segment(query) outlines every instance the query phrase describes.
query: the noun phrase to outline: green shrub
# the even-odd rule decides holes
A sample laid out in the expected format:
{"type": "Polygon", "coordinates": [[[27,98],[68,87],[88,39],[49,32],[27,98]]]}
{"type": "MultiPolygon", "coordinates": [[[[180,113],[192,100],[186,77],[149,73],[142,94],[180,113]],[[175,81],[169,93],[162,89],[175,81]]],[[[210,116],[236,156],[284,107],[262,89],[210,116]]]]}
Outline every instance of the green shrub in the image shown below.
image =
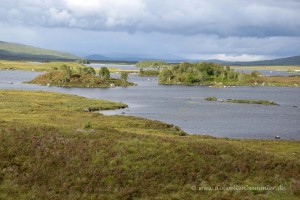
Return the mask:
{"type": "Polygon", "coordinates": [[[86,129],[92,128],[91,122],[89,120],[84,126],[85,130],[86,129]]]}
{"type": "Polygon", "coordinates": [[[100,78],[104,80],[111,78],[110,77],[110,73],[107,67],[101,67],[99,73],[100,78]]]}
{"type": "Polygon", "coordinates": [[[205,98],[205,100],[210,101],[217,101],[217,98],[213,96],[205,98]]]}
{"type": "Polygon", "coordinates": [[[159,71],[157,70],[140,70],[139,75],[140,76],[158,76],[159,75],[159,71]]]}

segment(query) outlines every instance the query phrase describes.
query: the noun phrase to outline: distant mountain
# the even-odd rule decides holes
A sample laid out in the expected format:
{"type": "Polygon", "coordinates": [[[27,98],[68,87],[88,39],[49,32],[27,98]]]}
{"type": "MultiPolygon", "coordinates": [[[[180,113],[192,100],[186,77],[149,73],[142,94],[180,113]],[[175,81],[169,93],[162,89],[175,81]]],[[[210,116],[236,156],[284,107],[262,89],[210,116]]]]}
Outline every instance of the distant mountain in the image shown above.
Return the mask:
{"type": "Polygon", "coordinates": [[[292,56],[294,57],[289,57],[277,59],[269,60],[256,61],[246,62],[228,62],[222,61],[221,64],[226,65],[243,66],[268,66],[285,65],[300,65],[300,56],[292,56]]]}
{"type": "Polygon", "coordinates": [[[6,42],[0,41],[0,59],[9,60],[75,60],[80,59],[80,57],[64,52],[52,50],[44,49],[26,45],[13,43],[6,42]]]}
{"type": "Polygon", "coordinates": [[[95,54],[91,54],[93,55],[86,56],[85,59],[92,60],[111,60],[111,58],[103,56],[104,55],[95,54]]]}
{"type": "Polygon", "coordinates": [[[116,53],[112,53],[103,55],[95,54],[84,57],[87,59],[95,61],[119,61],[132,62],[136,62],[146,60],[159,60],[167,62],[182,62],[186,61],[186,59],[179,57],[171,55],[167,55],[161,56],[162,55],[155,56],[151,56],[140,54],[134,54],[116,53]]]}

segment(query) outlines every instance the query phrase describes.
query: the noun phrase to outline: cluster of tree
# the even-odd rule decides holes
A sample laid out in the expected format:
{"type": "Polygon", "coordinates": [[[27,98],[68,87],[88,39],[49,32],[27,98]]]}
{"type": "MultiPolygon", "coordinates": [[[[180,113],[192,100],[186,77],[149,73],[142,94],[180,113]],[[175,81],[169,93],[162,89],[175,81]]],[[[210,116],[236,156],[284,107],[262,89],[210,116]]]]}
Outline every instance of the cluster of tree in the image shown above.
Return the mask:
{"type": "MultiPolygon", "coordinates": [[[[99,76],[102,80],[106,80],[110,78],[110,72],[107,67],[101,67],[99,72],[99,76]]],[[[126,83],[128,79],[128,73],[126,72],[121,72],[120,75],[120,79],[124,82],[122,83],[126,83]]]]}
{"type": "Polygon", "coordinates": [[[209,82],[215,82],[234,81],[238,81],[242,78],[242,74],[234,71],[228,67],[224,67],[219,64],[215,63],[206,62],[196,63],[190,63],[185,62],[175,65],[170,65],[166,67],[160,71],[159,79],[160,83],[176,83],[193,84],[209,82]]]}
{"type": "Polygon", "coordinates": [[[96,73],[94,68],[85,66],[79,66],[75,68],[75,69],[69,66],[64,64],[65,65],[62,65],[58,68],[53,68],[53,70],[57,70],[61,71],[61,76],[60,81],[63,82],[70,82],[72,76],[76,74],[79,75],[83,75],[87,74],[91,75],[95,75],[96,73]]]}
{"type": "Polygon", "coordinates": [[[82,67],[77,67],[76,70],[77,74],[86,74],[95,75],[96,73],[95,69],[93,67],[81,66],[82,67]]]}
{"type": "MultiPolygon", "coordinates": [[[[80,77],[83,75],[88,75],[95,76],[96,74],[96,72],[94,68],[85,66],[78,66],[75,68],[73,68],[67,65],[62,65],[58,68],[53,68],[53,70],[60,71],[61,73],[60,77],[60,81],[64,83],[70,82],[72,76],[73,77],[80,77]]],[[[108,68],[106,67],[101,67],[99,71],[99,78],[102,80],[106,81],[110,79],[110,72],[108,68]]],[[[120,79],[124,82],[122,83],[127,83],[128,77],[128,73],[126,72],[121,72],[120,75],[120,79]]],[[[50,80],[52,77],[51,72],[49,78],[50,80]]]]}
{"type": "Polygon", "coordinates": [[[63,71],[62,72],[61,81],[64,82],[70,82],[71,77],[73,73],[71,67],[66,65],[63,65],[59,67],[59,70],[63,71]]]}
{"type": "Polygon", "coordinates": [[[90,61],[86,59],[80,59],[75,61],[77,62],[75,63],[84,64],[90,64],[90,61]]]}
{"type": "Polygon", "coordinates": [[[146,68],[154,69],[158,69],[166,67],[168,64],[164,62],[160,61],[152,61],[148,60],[150,61],[141,61],[137,63],[136,64],[135,66],[141,70],[145,69],[146,68]]]}

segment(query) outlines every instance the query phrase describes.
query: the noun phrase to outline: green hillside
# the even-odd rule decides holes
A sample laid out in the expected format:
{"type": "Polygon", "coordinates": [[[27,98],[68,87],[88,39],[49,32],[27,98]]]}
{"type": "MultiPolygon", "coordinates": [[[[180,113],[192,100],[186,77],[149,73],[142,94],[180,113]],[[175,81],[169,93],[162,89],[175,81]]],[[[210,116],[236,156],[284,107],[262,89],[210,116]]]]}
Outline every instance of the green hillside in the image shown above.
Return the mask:
{"type": "Polygon", "coordinates": [[[225,62],[221,63],[224,65],[239,66],[287,66],[300,65],[300,56],[292,56],[294,57],[289,57],[277,59],[269,60],[256,61],[248,62],[225,62]]]}
{"type": "Polygon", "coordinates": [[[80,58],[81,57],[64,52],[39,48],[36,47],[19,44],[0,41],[0,59],[9,60],[75,60],[80,58]]]}

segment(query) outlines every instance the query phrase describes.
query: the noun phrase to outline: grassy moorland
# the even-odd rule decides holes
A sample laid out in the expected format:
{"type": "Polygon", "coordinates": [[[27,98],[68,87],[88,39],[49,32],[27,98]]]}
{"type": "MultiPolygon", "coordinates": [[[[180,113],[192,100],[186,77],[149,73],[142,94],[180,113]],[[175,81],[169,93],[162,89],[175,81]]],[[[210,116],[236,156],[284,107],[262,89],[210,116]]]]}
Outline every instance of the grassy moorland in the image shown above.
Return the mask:
{"type": "Polygon", "coordinates": [[[123,116],[106,116],[91,112],[84,112],[85,108],[92,108],[103,109],[124,107],[124,104],[104,101],[63,94],[34,91],[22,91],[0,90],[0,199],[226,199],[300,199],[300,150],[298,141],[245,140],[223,139],[197,135],[187,135],[177,127],[156,121],[133,117],[123,116]],[[230,190],[202,191],[202,187],[215,187],[224,187],[235,186],[248,188],[248,190],[230,190]],[[280,190],[264,190],[249,188],[254,187],[280,187],[280,190]]]}
{"type": "Polygon", "coordinates": [[[34,62],[16,61],[12,61],[0,60],[0,69],[3,70],[15,70],[34,71],[48,71],[54,68],[58,68],[63,65],[67,65],[75,68],[78,67],[82,66],[81,64],[74,62],[34,62]]]}

